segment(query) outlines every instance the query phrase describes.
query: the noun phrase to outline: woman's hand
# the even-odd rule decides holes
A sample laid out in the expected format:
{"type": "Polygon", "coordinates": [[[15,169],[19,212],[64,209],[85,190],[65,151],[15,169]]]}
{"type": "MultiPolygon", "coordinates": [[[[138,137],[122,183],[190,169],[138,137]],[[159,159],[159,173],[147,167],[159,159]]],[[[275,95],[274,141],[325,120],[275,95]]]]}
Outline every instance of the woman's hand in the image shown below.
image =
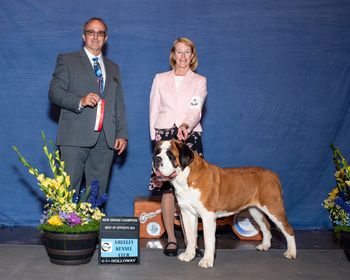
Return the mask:
{"type": "Polygon", "coordinates": [[[177,136],[178,140],[182,141],[186,141],[188,137],[188,130],[189,126],[185,123],[184,123],[179,126],[177,136]]]}

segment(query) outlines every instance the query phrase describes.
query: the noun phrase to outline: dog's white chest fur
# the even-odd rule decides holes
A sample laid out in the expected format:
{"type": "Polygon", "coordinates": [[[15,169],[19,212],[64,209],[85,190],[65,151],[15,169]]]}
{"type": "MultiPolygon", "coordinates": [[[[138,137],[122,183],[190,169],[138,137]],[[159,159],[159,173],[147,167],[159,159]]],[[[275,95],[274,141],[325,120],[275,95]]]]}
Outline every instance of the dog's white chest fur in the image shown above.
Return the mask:
{"type": "Polygon", "coordinates": [[[172,182],[175,188],[175,192],[178,204],[181,209],[185,209],[190,212],[195,216],[200,217],[205,208],[204,207],[200,199],[201,194],[199,190],[194,188],[191,188],[188,184],[187,178],[190,172],[190,168],[186,167],[183,171],[178,170],[178,174],[176,178],[172,182]]]}

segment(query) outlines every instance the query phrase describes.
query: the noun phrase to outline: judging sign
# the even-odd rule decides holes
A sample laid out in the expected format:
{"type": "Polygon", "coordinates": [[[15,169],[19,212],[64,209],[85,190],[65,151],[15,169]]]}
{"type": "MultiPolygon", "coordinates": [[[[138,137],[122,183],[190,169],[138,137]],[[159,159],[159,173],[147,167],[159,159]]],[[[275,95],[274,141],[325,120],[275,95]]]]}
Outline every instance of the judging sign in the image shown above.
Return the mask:
{"type": "Polygon", "coordinates": [[[138,263],[140,262],[139,255],[139,221],[137,217],[102,217],[100,225],[100,236],[99,259],[99,264],[121,264],[138,263]]]}

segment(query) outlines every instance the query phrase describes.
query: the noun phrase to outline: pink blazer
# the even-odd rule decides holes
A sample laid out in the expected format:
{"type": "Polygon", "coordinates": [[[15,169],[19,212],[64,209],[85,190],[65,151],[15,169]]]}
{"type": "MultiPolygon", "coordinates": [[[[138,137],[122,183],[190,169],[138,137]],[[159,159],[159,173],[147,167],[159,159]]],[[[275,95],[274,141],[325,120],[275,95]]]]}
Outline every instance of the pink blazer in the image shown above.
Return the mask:
{"type": "Polygon", "coordinates": [[[206,82],[206,78],[189,70],[185,76],[179,88],[176,88],[174,70],[156,74],[153,83],[150,95],[150,131],[151,139],[155,140],[155,129],[164,129],[171,128],[174,124],[178,127],[183,123],[187,123],[189,126],[189,132],[194,131],[203,131],[200,122],[202,113],[202,109],[207,93],[206,82]]]}

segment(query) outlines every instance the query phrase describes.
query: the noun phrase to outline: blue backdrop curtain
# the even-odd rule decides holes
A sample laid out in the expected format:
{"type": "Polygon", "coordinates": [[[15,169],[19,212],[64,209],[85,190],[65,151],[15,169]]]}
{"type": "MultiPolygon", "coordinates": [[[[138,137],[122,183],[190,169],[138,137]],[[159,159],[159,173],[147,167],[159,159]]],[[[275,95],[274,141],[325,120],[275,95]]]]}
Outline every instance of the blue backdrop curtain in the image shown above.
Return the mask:
{"type": "Polygon", "coordinates": [[[350,20],[350,2],[337,0],[252,1],[154,0],[118,0],[84,1],[0,0],[0,31],[0,87],[2,103],[0,114],[0,226],[36,225],[41,215],[43,198],[35,180],[19,162],[10,145],[16,145],[34,166],[45,173],[50,171],[42,151],[41,130],[50,139],[55,140],[59,110],[48,102],[48,87],[55,64],[57,54],[78,50],[82,45],[82,24],[92,16],[103,17],[109,26],[109,38],[106,55],[120,64],[125,92],[130,135],[128,152],[124,161],[118,159],[113,166],[107,209],[108,215],[132,215],[134,197],[150,195],[147,190],[152,152],[148,129],[148,112],[149,92],[155,73],[169,70],[168,58],[172,42],[178,37],[189,37],[197,44],[199,60],[198,72],[208,78],[208,92],[203,119],[205,156],[208,161],[224,167],[232,166],[255,165],[266,167],[278,173],[282,181],[287,214],[292,226],[303,229],[330,229],[327,213],[320,204],[335,184],[329,144],[335,143],[350,160],[349,130],[350,118],[349,106],[350,20]]]}

